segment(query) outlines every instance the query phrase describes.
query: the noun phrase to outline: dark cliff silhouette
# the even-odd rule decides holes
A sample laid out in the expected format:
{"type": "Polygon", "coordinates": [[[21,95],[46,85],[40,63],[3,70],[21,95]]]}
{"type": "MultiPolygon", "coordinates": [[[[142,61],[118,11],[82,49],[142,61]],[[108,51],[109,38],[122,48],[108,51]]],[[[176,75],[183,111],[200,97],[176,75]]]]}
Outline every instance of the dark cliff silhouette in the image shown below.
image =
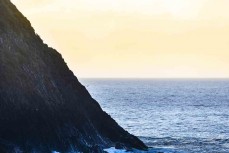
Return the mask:
{"type": "Polygon", "coordinates": [[[66,152],[73,150],[83,152],[102,152],[102,148],[114,146],[117,143],[127,147],[141,149],[148,149],[137,137],[130,134],[118,125],[108,114],[103,111],[99,105],[90,95],[83,85],[82,86],[74,75],[69,69],[60,54],[54,49],[48,47],[34,31],[30,23],[16,8],[9,0],[0,0],[0,153],[20,152],[31,153],[29,152],[47,153],[53,150],[61,152],[66,152]]]}

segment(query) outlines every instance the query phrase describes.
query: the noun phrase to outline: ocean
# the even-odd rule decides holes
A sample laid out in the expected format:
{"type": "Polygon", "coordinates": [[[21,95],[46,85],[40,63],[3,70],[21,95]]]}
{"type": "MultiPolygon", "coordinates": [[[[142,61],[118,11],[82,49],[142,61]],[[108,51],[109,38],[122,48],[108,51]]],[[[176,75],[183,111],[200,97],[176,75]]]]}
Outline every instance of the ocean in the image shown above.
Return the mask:
{"type": "Polygon", "coordinates": [[[229,153],[229,80],[225,79],[80,79],[81,83],[88,89],[94,99],[98,101],[104,111],[111,115],[124,129],[137,136],[150,147],[161,149],[161,148],[175,152],[196,153],[229,153]]]}

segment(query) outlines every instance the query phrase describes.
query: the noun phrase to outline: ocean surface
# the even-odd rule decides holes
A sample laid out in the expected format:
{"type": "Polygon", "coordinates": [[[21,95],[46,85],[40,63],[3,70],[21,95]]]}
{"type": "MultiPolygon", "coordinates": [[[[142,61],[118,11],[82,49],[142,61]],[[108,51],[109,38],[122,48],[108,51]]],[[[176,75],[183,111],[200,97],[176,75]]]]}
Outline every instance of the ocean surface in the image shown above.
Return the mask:
{"type": "Polygon", "coordinates": [[[98,101],[103,109],[115,119],[120,125],[131,133],[137,136],[149,146],[155,148],[161,148],[175,152],[196,153],[229,153],[229,80],[207,79],[79,79],[83,83],[89,91],[94,99],[98,101]]]}

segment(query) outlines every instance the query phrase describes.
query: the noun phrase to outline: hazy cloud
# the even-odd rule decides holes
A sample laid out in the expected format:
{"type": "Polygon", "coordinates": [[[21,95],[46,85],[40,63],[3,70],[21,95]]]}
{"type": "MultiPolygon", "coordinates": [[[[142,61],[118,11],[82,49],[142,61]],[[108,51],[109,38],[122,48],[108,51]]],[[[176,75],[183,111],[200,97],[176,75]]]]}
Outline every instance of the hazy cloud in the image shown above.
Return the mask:
{"type": "Polygon", "coordinates": [[[48,0],[46,1],[18,0],[14,2],[24,14],[29,18],[36,30],[48,44],[58,49],[63,55],[72,70],[81,76],[86,77],[97,77],[110,75],[114,77],[124,73],[126,77],[144,77],[146,74],[149,77],[158,76],[156,77],[166,76],[183,77],[187,74],[191,77],[229,77],[229,51],[229,47],[228,43],[229,37],[229,12],[228,8],[229,4],[229,0],[48,0]]]}

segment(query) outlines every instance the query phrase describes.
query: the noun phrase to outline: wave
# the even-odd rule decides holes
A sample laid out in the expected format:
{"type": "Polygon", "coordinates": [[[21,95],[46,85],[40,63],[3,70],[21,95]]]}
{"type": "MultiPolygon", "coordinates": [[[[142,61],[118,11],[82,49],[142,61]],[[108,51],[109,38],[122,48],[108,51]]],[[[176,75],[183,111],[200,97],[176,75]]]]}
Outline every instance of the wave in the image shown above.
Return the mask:
{"type": "MultiPolygon", "coordinates": [[[[191,153],[228,153],[229,151],[229,139],[227,138],[211,138],[213,139],[205,138],[186,137],[180,138],[174,138],[168,137],[160,138],[142,137],[138,137],[145,143],[150,147],[158,148],[156,147],[163,148],[172,148],[177,151],[178,150],[180,150],[180,152],[191,153]]],[[[162,153],[164,153],[163,150],[162,153]]],[[[169,150],[172,151],[174,150],[169,150]]]]}
{"type": "Polygon", "coordinates": [[[186,152],[180,151],[172,149],[158,148],[151,148],[147,151],[134,150],[130,151],[116,149],[114,147],[106,149],[103,150],[109,153],[188,153],[186,152]]]}

